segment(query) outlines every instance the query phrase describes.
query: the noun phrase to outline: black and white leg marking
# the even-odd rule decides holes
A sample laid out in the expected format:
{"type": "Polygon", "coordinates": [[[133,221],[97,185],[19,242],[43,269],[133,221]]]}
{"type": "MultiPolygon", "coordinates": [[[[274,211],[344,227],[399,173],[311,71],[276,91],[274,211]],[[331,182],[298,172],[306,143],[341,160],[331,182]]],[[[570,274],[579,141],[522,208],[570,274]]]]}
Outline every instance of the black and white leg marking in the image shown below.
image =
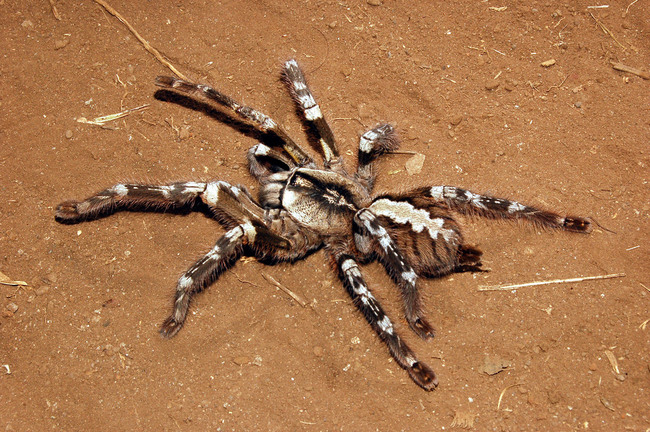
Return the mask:
{"type": "Polygon", "coordinates": [[[206,183],[192,182],[179,182],[166,185],[129,184],[117,184],[94,195],[82,201],[65,201],[57,206],[55,216],[56,220],[63,223],[76,223],[110,214],[120,210],[127,209],[135,210],[156,208],[163,210],[170,208],[182,208],[192,204],[206,189],[206,183]]]}
{"type": "Polygon", "coordinates": [[[418,361],[413,351],[404,343],[396,332],[392,323],[370,291],[362,276],[357,263],[351,256],[343,254],[335,258],[338,264],[339,273],[347,290],[357,307],[363,314],[374,330],[387,345],[391,354],[400,366],[405,369],[416,383],[426,390],[432,390],[439,384],[436,375],[426,364],[418,361]]]}
{"type": "Polygon", "coordinates": [[[373,162],[381,155],[395,150],[399,147],[399,142],[394,128],[389,124],[381,124],[372,129],[367,131],[361,136],[359,141],[357,177],[361,180],[365,182],[369,189],[372,189],[375,177],[373,162]]]}
{"type": "Polygon", "coordinates": [[[446,203],[452,209],[463,213],[476,214],[491,218],[524,219],[536,224],[546,227],[576,232],[589,233],[592,229],[592,219],[572,216],[562,216],[556,213],[539,209],[521,204],[515,201],[476,194],[464,189],[450,186],[434,186],[429,189],[425,188],[421,191],[422,195],[428,195],[437,201],[446,203]]]}
{"type": "Polygon", "coordinates": [[[362,209],[355,216],[355,223],[362,227],[365,232],[377,241],[381,259],[390,275],[396,282],[402,291],[405,315],[407,321],[414,332],[424,339],[434,337],[434,329],[422,316],[422,311],[420,299],[417,289],[417,282],[418,276],[412,267],[391,238],[388,232],[380,223],[371,210],[362,209]]]}
{"type": "Polygon", "coordinates": [[[234,262],[241,252],[241,247],[248,236],[248,241],[255,236],[253,226],[239,226],[230,230],[220,238],[212,249],[181,276],[178,282],[174,302],[172,314],[163,322],[160,331],[162,335],[169,338],[174,336],[182,327],[186,319],[192,297],[217,279],[220,273],[225,270],[234,262]]]}
{"type": "Polygon", "coordinates": [[[176,91],[193,96],[199,100],[209,103],[215,103],[230,110],[244,120],[251,123],[255,127],[262,132],[271,134],[279,138],[284,149],[299,166],[309,166],[313,165],[313,161],[311,157],[300,148],[279,124],[265,114],[253,108],[241,104],[230,97],[206,85],[192,83],[172,77],[162,76],[158,76],[155,82],[158,86],[176,91]]]}
{"type": "Polygon", "coordinates": [[[295,60],[290,60],[285,63],[284,72],[284,77],[292,96],[301,110],[306,121],[313,127],[321,146],[326,165],[335,162],[339,162],[339,154],[336,145],[334,136],[330,128],[323,115],[321,110],[309,88],[301,69],[295,60]]]}

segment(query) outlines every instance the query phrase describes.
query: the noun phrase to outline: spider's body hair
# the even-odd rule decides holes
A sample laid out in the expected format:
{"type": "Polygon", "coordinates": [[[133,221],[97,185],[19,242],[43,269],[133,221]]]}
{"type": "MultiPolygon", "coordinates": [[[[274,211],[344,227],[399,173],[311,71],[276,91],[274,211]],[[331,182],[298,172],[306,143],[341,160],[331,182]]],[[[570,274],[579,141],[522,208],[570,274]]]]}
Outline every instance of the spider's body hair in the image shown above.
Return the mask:
{"type": "Polygon", "coordinates": [[[81,201],[65,201],[56,207],[56,220],[65,223],[77,223],[107,215],[125,209],[179,209],[194,210],[197,205],[206,206],[226,231],[213,247],[179,278],[171,313],[161,326],[161,334],[166,337],[173,337],[184,325],[193,296],[211,284],[243,254],[252,255],[265,262],[291,262],[302,259],[316,250],[323,249],[354,303],[380,338],[385,342],[391,355],[418,385],[432,391],[438,384],[437,376],[404,342],[364,279],[359,265],[378,260],[401,291],[406,321],[417,335],[426,340],[434,337],[434,329],[424,318],[418,288],[421,277],[440,277],[454,272],[481,271],[481,250],[466,244],[454,213],[527,221],[550,228],[586,233],[591,230],[591,221],[586,218],[563,216],[508,200],[480,195],[452,186],[430,186],[399,194],[372,195],[376,161],[382,155],[398,148],[399,144],[394,128],[387,124],[381,124],[361,135],[358,150],[358,166],[355,174],[348,174],[336,146],[334,136],[297,63],[292,60],[284,65],[283,77],[299,111],[319,144],[324,166],[319,168],[311,157],[291,139],[281,126],[266,114],[242,104],[210,87],[169,77],[157,77],[156,84],[166,89],[189,95],[203,102],[226,109],[235,117],[248,123],[272,139],[253,146],[247,153],[250,173],[260,184],[257,200],[244,186],[230,184],[224,181],[180,182],[159,185],[120,183],[81,201]]]}

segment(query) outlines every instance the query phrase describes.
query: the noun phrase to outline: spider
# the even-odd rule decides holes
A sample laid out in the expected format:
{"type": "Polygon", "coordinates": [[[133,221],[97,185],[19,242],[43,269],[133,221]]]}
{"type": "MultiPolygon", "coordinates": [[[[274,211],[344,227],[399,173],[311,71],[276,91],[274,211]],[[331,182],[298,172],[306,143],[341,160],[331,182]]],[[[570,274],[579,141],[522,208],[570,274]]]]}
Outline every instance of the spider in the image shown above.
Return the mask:
{"type": "Polygon", "coordinates": [[[162,184],[117,184],[82,201],[65,201],[56,206],[56,221],[69,224],[100,218],[121,210],[189,210],[206,209],[226,230],[211,250],[190,267],[178,280],[171,315],[162,323],[160,334],[172,338],[184,325],[193,296],[212,283],[242,255],[253,256],[264,262],[294,262],[322,249],[358,309],[388,348],[395,361],[406,370],[414,382],[425,390],[433,390],[438,384],[438,377],[405,343],[364,279],[360,266],[378,260],[401,291],[406,322],[420,338],[434,338],[434,330],[424,317],[418,287],[419,277],[437,278],[456,272],[481,271],[481,250],[467,244],[454,214],[476,215],[494,219],[516,219],[528,221],[542,227],[584,233],[592,231],[592,219],[558,214],[508,200],[481,195],[454,186],[426,186],[402,193],[373,194],[376,161],[380,156],[396,150],[399,144],[395,128],[389,124],[380,124],[362,134],[359,140],[357,169],[351,174],[346,168],[337,148],[333,134],[308,86],[303,73],[295,59],[284,63],[282,75],[305,125],[310,131],[323,160],[321,167],[271,118],[259,111],[239,103],[211,87],[164,76],[157,77],[156,85],[217,109],[242,124],[253,128],[263,138],[247,154],[250,174],[261,184],[257,200],[245,187],[221,181],[197,182],[193,181],[162,184]]]}

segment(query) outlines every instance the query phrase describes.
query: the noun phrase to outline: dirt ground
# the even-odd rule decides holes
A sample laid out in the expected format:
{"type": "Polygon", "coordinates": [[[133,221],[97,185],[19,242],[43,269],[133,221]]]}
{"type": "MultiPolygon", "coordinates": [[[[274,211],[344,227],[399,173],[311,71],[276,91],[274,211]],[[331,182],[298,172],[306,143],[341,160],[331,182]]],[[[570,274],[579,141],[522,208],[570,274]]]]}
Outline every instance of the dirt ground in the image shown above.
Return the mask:
{"type": "Polygon", "coordinates": [[[176,279],[224,233],[222,228],[203,214],[123,213],[80,225],[61,225],[54,221],[54,206],[63,199],[80,199],[118,182],[216,178],[253,187],[244,153],[256,140],[200,111],[155,98],[154,77],[172,73],[154,58],[125,26],[94,2],[55,1],[58,20],[48,2],[0,0],[0,80],[1,273],[28,286],[0,285],[0,431],[165,430],[175,431],[232,430],[444,430],[463,426],[477,431],[588,430],[646,431],[650,426],[650,325],[648,144],[650,140],[650,80],[613,69],[612,61],[647,70],[650,63],[650,6],[647,1],[608,1],[608,8],[587,8],[600,2],[506,2],[286,1],[157,2],[110,0],[135,29],[192,80],[208,83],[279,120],[298,142],[306,143],[302,125],[279,78],[280,64],[293,57],[300,62],[351,166],[360,134],[380,121],[391,121],[401,133],[402,149],[426,155],[421,173],[409,175],[404,167],[411,155],[393,155],[383,159],[377,192],[446,184],[595,218],[600,224],[591,235],[542,232],[524,225],[464,220],[467,238],[482,249],[489,272],[420,281],[427,313],[438,332],[433,342],[420,341],[403,320],[398,291],[376,263],[362,271],[409,345],[439,373],[440,387],[429,394],[416,386],[394,361],[351,302],[320,251],[294,265],[267,266],[245,259],[197,298],[185,328],[172,340],[163,340],[156,331],[169,310],[176,279]],[[611,274],[626,273],[620,278],[528,287],[507,291],[478,291],[480,286],[611,274]],[[101,127],[77,122],[145,105],[149,107],[101,127]],[[262,276],[269,275],[310,302],[303,308],[262,276]]]}

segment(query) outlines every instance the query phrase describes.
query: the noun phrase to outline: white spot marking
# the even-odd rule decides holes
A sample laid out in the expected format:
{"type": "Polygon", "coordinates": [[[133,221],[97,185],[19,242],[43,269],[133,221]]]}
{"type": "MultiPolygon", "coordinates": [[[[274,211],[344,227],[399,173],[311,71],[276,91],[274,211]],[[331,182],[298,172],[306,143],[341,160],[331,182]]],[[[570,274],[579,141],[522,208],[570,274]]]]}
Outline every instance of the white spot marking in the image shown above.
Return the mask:
{"type": "Polygon", "coordinates": [[[413,269],[410,270],[402,273],[401,277],[408,282],[413,285],[415,285],[417,278],[417,276],[413,269]]]}
{"type": "Polygon", "coordinates": [[[205,202],[209,204],[216,205],[219,199],[219,194],[221,186],[222,188],[221,182],[212,182],[207,184],[204,193],[204,198],[205,202]]]}
{"type": "Polygon", "coordinates": [[[181,277],[180,278],[178,282],[178,290],[184,290],[188,288],[193,284],[193,279],[190,277],[185,275],[181,277]]]}
{"type": "Polygon", "coordinates": [[[374,142],[379,136],[374,130],[370,130],[363,134],[360,139],[359,148],[362,152],[366,153],[370,153],[372,151],[374,142]]]}
{"type": "Polygon", "coordinates": [[[432,219],[427,211],[423,209],[417,209],[408,202],[397,202],[386,199],[380,199],[372,204],[370,208],[375,214],[388,217],[395,222],[402,224],[410,223],[414,232],[421,233],[426,227],[432,239],[437,239],[438,235],[442,234],[445,240],[448,241],[455,236],[455,231],[443,228],[444,222],[443,218],[438,218],[432,219]]]}
{"type": "Polygon", "coordinates": [[[250,244],[254,243],[256,236],[257,233],[255,228],[250,221],[246,219],[245,223],[239,226],[243,229],[244,234],[246,235],[248,239],[250,244]]]}
{"type": "Polygon", "coordinates": [[[118,184],[113,187],[113,191],[122,197],[127,195],[128,193],[128,189],[125,185],[121,184],[118,184]]]}
{"type": "Polygon", "coordinates": [[[511,203],[508,207],[508,211],[509,213],[513,213],[523,211],[525,210],[525,206],[517,202],[511,202],[511,203]]]}
{"type": "Polygon", "coordinates": [[[388,334],[392,335],[393,333],[393,326],[389,318],[385,315],[383,319],[379,321],[378,320],[378,325],[382,331],[388,334]]]}
{"type": "MultiPolygon", "coordinates": [[[[314,121],[315,120],[323,117],[322,113],[319,106],[315,105],[308,108],[306,107],[304,111],[305,118],[310,121],[314,121]]],[[[315,102],[312,97],[311,101],[315,104],[315,102]]],[[[303,101],[301,99],[301,104],[302,102],[304,107],[305,106],[303,101]]]]}

